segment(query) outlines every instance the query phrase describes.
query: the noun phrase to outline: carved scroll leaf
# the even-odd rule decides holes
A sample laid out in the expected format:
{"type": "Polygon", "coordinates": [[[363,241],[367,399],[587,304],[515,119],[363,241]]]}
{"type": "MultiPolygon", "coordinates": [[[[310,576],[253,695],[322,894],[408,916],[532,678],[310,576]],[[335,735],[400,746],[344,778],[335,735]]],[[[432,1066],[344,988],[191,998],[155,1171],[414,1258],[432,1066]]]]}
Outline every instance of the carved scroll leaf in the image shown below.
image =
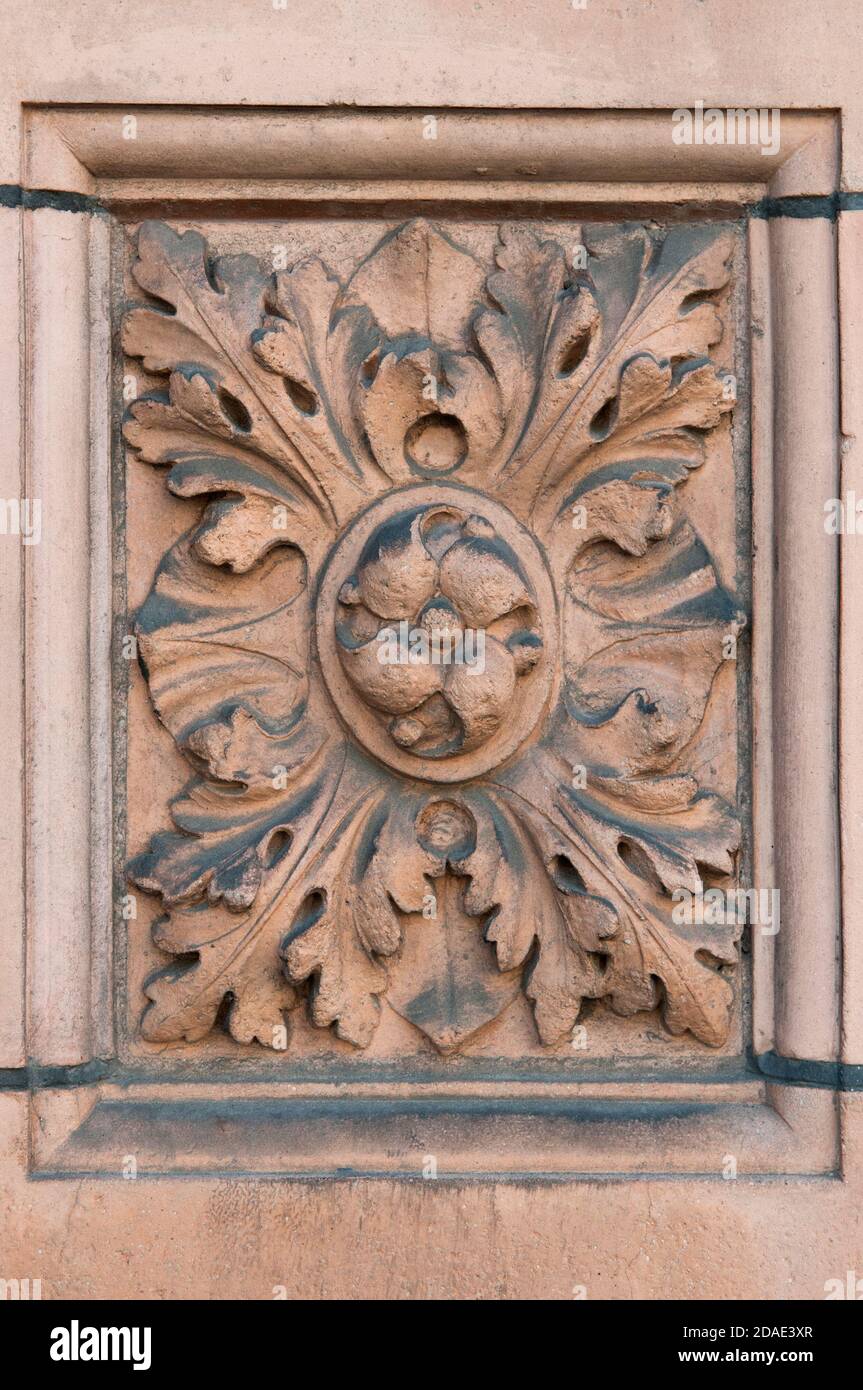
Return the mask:
{"type": "MultiPolygon", "coordinates": [[[[536,524],[544,528],[554,523],[567,482],[585,486],[586,477],[611,463],[655,456],[685,459],[690,467],[700,462],[700,440],[690,432],[712,428],[732,403],[705,354],[721,334],[721,323],[711,297],[727,283],[730,242],[709,229],[678,228],[661,235],[642,231],[610,243],[603,254],[592,257],[589,272],[570,276],[558,290],[559,300],[549,326],[543,324],[547,305],[538,297],[524,294],[538,309],[533,336],[544,343],[538,393],[527,424],[502,471],[515,509],[536,515],[536,524]]],[[[510,280],[529,279],[529,263],[523,255],[509,272],[510,280]]],[[[507,285],[510,302],[515,301],[515,286],[507,285]]],[[[557,262],[557,283],[563,271],[557,262]]]]}
{"type": "MultiPolygon", "coordinates": [[[[546,364],[550,369],[542,389],[538,408],[545,414],[552,410],[555,397],[562,403],[573,390],[569,379],[580,367],[586,373],[595,354],[594,338],[600,312],[588,288],[579,284],[568,269],[563,249],[556,241],[544,240],[515,223],[502,226],[495,254],[497,270],[488,277],[487,290],[491,305],[475,315],[474,330],[479,345],[491,364],[503,391],[508,424],[495,456],[498,468],[522,453],[516,447],[532,412],[539,380],[546,364]]],[[[573,249],[583,247],[580,235],[574,228],[573,249]]]]}
{"type": "Polygon", "coordinates": [[[278,942],[290,923],[285,914],[284,890],[327,815],[340,778],[339,765],[320,758],[295,771],[284,792],[251,797],[240,810],[237,796],[197,783],[173,810],[181,835],[158,836],[147,853],[132,864],[132,875],[146,891],[160,890],[165,901],[184,900],[155,924],[154,942],[176,956],[196,955],[196,961],[171,967],[149,979],[145,988],[151,1002],[142,1022],[143,1036],[154,1041],[201,1038],[212,1028],[224,1002],[229,1001],[228,1027],[239,1041],[257,1040],[265,1046],[279,1047],[278,1028],[284,1025],[283,1013],[297,998],[278,967],[278,942]]]}
{"type": "MultiPolygon", "coordinates": [[[[252,574],[227,574],[214,586],[211,566],[199,559],[188,535],[166,555],[148,599],[140,610],[136,627],[140,656],[158,715],[183,749],[205,757],[201,734],[208,725],[229,723],[239,708],[254,718],[263,735],[287,735],[301,714],[308,696],[308,610],[300,558],[289,551],[274,550],[252,574]]],[[[261,745],[261,771],[279,762],[279,748],[261,745]]]]}
{"type": "Polygon", "coordinates": [[[225,778],[224,783],[201,778],[192,781],[171,808],[172,820],[180,833],[163,832],[153,837],[146,851],[130,863],[129,876],[146,891],[160,894],[167,907],[205,897],[211,904],[223,900],[235,911],[250,907],[260,888],[266,866],[284,847],[278,842],[279,832],[293,836],[295,820],[324,784],[321,752],[324,741],[310,728],[298,730],[289,738],[267,741],[284,761],[260,771],[253,770],[253,760],[260,755],[262,732],[252,718],[237,710],[229,726],[207,725],[208,745],[200,750],[225,778]]]}
{"type": "Polygon", "coordinates": [[[378,998],[387,988],[387,974],[375,958],[391,956],[400,946],[402,914],[421,910],[428,887],[424,874],[441,870],[439,858],[419,846],[408,830],[418,803],[409,797],[389,811],[378,799],[366,802],[361,812],[336,826],[311,867],[297,880],[290,894],[294,923],[282,942],[281,953],[289,979],[299,982],[314,977],[311,1018],[320,1026],[336,1025],[337,1035],[362,1047],[368,1044],[377,1026],[380,1009],[378,998]]]}
{"type": "MultiPolygon", "coordinates": [[[[735,641],[745,618],[720,583],[704,545],[685,519],[674,520],[662,494],[655,508],[648,491],[646,504],[633,521],[631,509],[625,504],[616,543],[585,544],[568,577],[568,651],[564,703],[572,722],[561,725],[558,748],[571,761],[625,776],[659,771],[669,766],[701,726],[716,675],[735,648],[735,641]],[[651,541],[649,531],[668,532],[651,541]]],[[[613,505],[595,525],[601,536],[612,527],[613,505]]]]}
{"type": "Polygon", "coordinates": [[[577,1021],[583,1000],[601,994],[601,955],[605,941],[617,931],[616,915],[610,903],[590,893],[568,858],[569,845],[564,837],[545,837],[545,844],[537,842],[527,807],[519,814],[498,800],[474,795],[470,802],[478,823],[477,848],[459,867],[471,880],[464,902],[471,912],[490,915],[485,937],[495,943],[500,968],[507,971],[524,965],[534,951],[526,974],[525,991],[533,1003],[538,1032],[543,1042],[554,1045],[566,1037],[577,1021]]]}
{"type": "MultiPolygon", "coordinates": [[[[676,923],[672,914],[674,889],[684,887],[695,893],[702,885],[700,865],[728,874],[739,842],[739,824],[720,797],[693,792],[693,780],[672,778],[667,784],[643,778],[629,786],[589,776],[586,791],[575,790],[559,768],[553,807],[542,816],[530,811],[538,836],[555,847],[562,838],[581,878],[611,908],[618,926],[595,944],[605,961],[594,995],[608,998],[614,1011],[627,1015],[661,1006],[663,1018],[671,1033],[690,1031],[700,1040],[715,1047],[726,1038],[734,992],[721,968],[736,961],[735,944],[741,930],[737,924],[696,926],[676,923]],[[666,800],[683,796],[682,804],[667,806],[666,800]]],[[[537,768],[521,767],[507,779],[518,793],[520,807],[535,802],[537,768]]],[[[544,780],[555,776],[552,766],[545,764],[544,780]]]]}
{"type": "Polygon", "coordinates": [[[172,310],[138,307],[128,312],[124,328],[124,347],[129,356],[142,358],[146,370],[169,375],[169,398],[160,412],[135,407],[129,441],[141,448],[145,432],[156,427],[161,437],[148,451],[161,454],[160,462],[185,457],[190,444],[202,453],[202,433],[274,461],[321,510],[321,523],[334,516],[341,497],[361,497],[367,489],[360,464],[345,452],[342,434],[335,435],[314,394],[299,395],[269,369],[255,349],[272,286],[270,278],[249,255],[208,260],[206,241],[193,230],[180,236],[161,223],[146,223],[139,229],[133,275],[140,286],[172,310]]]}

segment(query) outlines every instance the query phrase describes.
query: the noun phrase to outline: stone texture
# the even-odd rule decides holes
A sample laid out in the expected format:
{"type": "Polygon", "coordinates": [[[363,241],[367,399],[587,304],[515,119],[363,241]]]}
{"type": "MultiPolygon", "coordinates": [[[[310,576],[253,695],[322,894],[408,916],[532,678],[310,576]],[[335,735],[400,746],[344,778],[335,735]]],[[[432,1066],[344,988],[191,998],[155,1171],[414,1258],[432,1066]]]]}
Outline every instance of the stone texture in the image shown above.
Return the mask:
{"type": "MultiPolygon", "coordinates": [[[[841,679],[844,689],[860,689],[861,679],[859,617],[863,603],[863,549],[859,545],[859,503],[863,498],[863,385],[857,364],[863,345],[863,211],[840,214],[838,236],[840,291],[842,374],[840,475],[838,495],[846,509],[846,519],[854,512],[857,534],[845,535],[840,546],[841,592],[841,679]]],[[[843,861],[844,865],[843,902],[844,925],[843,966],[849,985],[843,1016],[843,1055],[851,1064],[863,1062],[863,1012],[857,1002],[863,995],[863,934],[860,930],[859,906],[862,889],[857,848],[863,834],[863,801],[861,797],[860,743],[853,700],[841,703],[839,730],[843,861]]]]}
{"type": "MultiPolygon", "coordinates": [[[[661,498],[652,475],[638,507],[618,476],[591,508],[585,536],[635,565],[664,550],[673,499],[706,542],[702,583],[736,593],[736,539],[728,412],[715,397],[715,368],[742,382],[734,427],[745,435],[751,407],[755,532],[755,875],[772,873],[774,840],[786,900],[780,941],[753,941],[754,1020],[745,957],[697,962],[684,1005],[660,972],[623,958],[611,998],[639,1008],[627,1021],[600,999],[588,1002],[596,1062],[573,1060],[567,1034],[599,980],[595,959],[630,944],[598,906],[591,873],[567,880],[579,921],[543,993],[522,978],[517,922],[487,952],[460,957],[456,1010],[423,1004],[417,981],[439,981],[454,953],[414,953],[403,981],[383,977],[405,914],[420,914],[406,861],[440,886],[470,864],[477,897],[443,894],[450,940],[477,944],[470,924],[497,905],[494,847],[456,770],[486,763],[480,777],[538,747],[569,632],[555,654],[542,568],[532,569],[535,499],[512,479],[506,495],[479,486],[494,459],[528,436],[506,406],[529,353],[496,369],[466,343],[458,307],[492,272],[497,226],[532,219],[540,196],[553,240],[572,250],[570,205],[602,208],[601,217],[664,227],[691,203],[725,212],[768,192],[787,195],[863,189],[862,30],[855,2],[790,0],[776,16],[734,0],[476,6],[458,11],[413,0],[394,14],[369,0],[327,11],[301,0],[284,10],[234,1],[8,5],[0,18],[0,181],[98,195],[133,229],[140,205],[181,230],[200,229],[219,254],[255,256],[269,276],[266,200],[306,199],[304,253],[319,256],[378,328],[382,353],[358,389],[350,353],[339,429],[359,431],[367,468],[423,492],[391,555],[383,510],[363,535],[351,484],[322,488],[337,524],[325,535],[313,507],[286,547],[271,545],[266,488],[172,497],[138,453],[129,460],[128,611],[153,602],[148,593],[159,555],[193,546],[214,603],[222,584],[251,588],[287,560],[293,579],[331,556],[333,580],[302,626],[300,677],[317,685],[323,722],[373,758],[372,797],[386,776],[423,764],[423,805],[397,804],[366,881],[349,881],[379,908],[375,940],[343,942],[356,932],[352,903],[316,918],[292,942],[269,940],[235,990],[185,1005],[180,1038],[162,1018],[156,1042],[140,1038],[142,987],[165,949],[189,946],[189,936],[149,938],[150,910],[120,924],[116,973],[109,948],[108,840],[108,222],[49,209],[0,209],[5,440],[24,439],[21,467],[7,450],[6,496],[33,482],[49,504],[55,545],[3,554],[4,848],[11,865],[1,936],[0,1066],[24,1061],[24,948],[15,885],[23,885],[19,726],[27,708],[28,1056],[46,1065],[112,1055],[114,979],[127,982],[120,1083],[0,1092],[0,1278],[42,1278],[45,1297],[823,1298],[826,1282],[862,1271],[860,1096],[785,1085],[766,1087],[732,1061],[752,1037],[757,1051],[860,1064],[859,783],[855,714],[859,567],[853,538],[824,542],[824,491],[847,490],[859,475],[859,212],[842,213],[838,235],[840,354],[837,352],[835,226],[828,219],[753,223],[728,285],[702,284],[692,307],[696,339],[719,303],[723,334],[698,343],[710,360],[698,382],[707,458],[661,498]],[[621,1107],[596,1133],[592,1173],[560,1181],[265,1181],[204,1171],[219,1109],[241,1077],[279,1090],[278,1069],[308,1063],[350,1069],[409,1056],[429,1069],[391,1092],[417,1098],[475,1063],[565,1063],[608,1111],[608,1058],[631,1063],[653,1126],[621,1107]],[[354,658],[378,621],[404,612],[427,627],[480,614],[504,626],[518,604],[527,617],[477,709],[455,680],[426,693],[383,691],[354,658]],[[778,105],[787,117],[785,154],[759,164],[749,150],[666,151],[659,114],[699,98],[720,105],[778,105]],[[434,293],[411,294],[404,265],[445,244],[463,246],[477,264],[420,278],[434,293]],[[290,104],[343,109],[316,142],[314,112],[260,137],[252,108],[290,104]],[[507,127],[443,120],[438,144],[422,142],[422,116],[448,107],[510,109],[507,127]],[[174,1128],[151,1123],[180,1074],[201,1082],[174,1128]],[[423,383],[445,359],[455,410],[424,410],[423,383]],[[518,108],[585,110],[581,139],[518,108]],[[289,1056],[255,1042],[291,1003],[289,1056]],[[114,1152],[112,1117],[135,1123],[145,1158],[114,1152]],[[470,507],[454,508],[443,472],[466,469],[470,507]],[[354,106],[410,107],[393,122],[364,114],[343,140],[354,106]],[[385,232],[412,254],[364,261],[385,232]],[[362,228],[364,179],[375,181],[376,220],[362,228]],[[658,1056],[687,1079],[665,1088],[652,1070],[658,1056]],[[478,225],[459,203],[473,178],[478,225]]],[[[211,365],[178,374],[199,352],[159,356],[136,386],[166,386],[171,409],[224,444],[257,428],[248,380],[275,388],[288,429],[266,451],[294,467],[313,438],[317,464],[303,481],[313,495],[344,450],[333,449],[308,338],[328,319],[285,271],[275,285],[255,357],[221,397],[211,365]]],[[[130,849],[167,834],[166,806],[186,774],[174,738],[201,770],[245,772],[256,720],[186,719],[150,659],[158,725],[135,673],[129,699],[130,849]]],[[[747,828],[750,809],[736,779],[734,681],[726,662],[701,756],[680,772],[704,783],[747,828]]],[[[250,855],[232,877],[214,855],[199,907],[239,922],[271,867],[250,855]]],[[[602,436],[622,398],[660,400],[665,370],[644,359],[588,416],[602,436]]],[[[590,346],[589,292],[553,373],[526,371],[527,394],[577,370],[590,346]]],[[[116,243],[111,298],[174,302],[162,285],[125,281],[116,243]]],[[[689,652],[677,714],[684,724],[703,717],[689,652]]],[[[626,880],[639,911],[657,895],[655,858],[626,880]]],[[[556,904],[542,852],[517,888],[556,904]]],[[[726,870],[735,830],[710,837],[706,864],[726,870]]],[[[581,684],[586,708],[609,699],[609,671],[581,684]]],[[[121,601],[127,532],[118,529],[113,557],[121,601]]],[[[498,277],[525,256],[523,229],[498,277]]],[[[636,736],[611,745],[622,759],[642,747],[636,736]]],[[[328,294],[329,277],[310,275],[314,295],[328,294]]]]}
{"type": "MultiPolygon", "coordinates": [[[[5,635],[7,658],[0,665],[0,715],[5,733],[5,753],[2,763],[0,797],[6,809],[0,829],[0,852],[8,869],[5,910],[0,921],[0,1066],[19,1067],[25,1063],[24,992],[25,939],[24,928],[24,819],[22,773],[24,752],[23,729],[24,713],[20,658],[23,645],[22,556],[18,538],[5,533],[0,539],[0,627],[5,635]]],[[[5,501],[28,495],[22,486],[20,404],[20,381],[18,347],[22,331],[19,293],[21,212],[14,209],[0,209],[0,318],[2,338],[0,345],[0,398],[5,403],[4,417],[8,446],[3,455],[0,494],[5,501]]]]}
{"type": "Polygon", "coordinates": [[[312,1184],[225,1180],[45,1182],[28,1186],[21,1177],[27,1107],[19,1096],[2,1098],[5,1143],[3,1181],[8,1200],[2,1243],[3,1267],[14,1277],[42,1277],[44,1297],[205,1298],[484,1299],[821,1299],[828,1281],[861,1268],[860,1140],[863,1135],[863,1097],[845,1100],[849,1124],[848,1161],[854,1166],[845,1183],[829,1180],[799,1185],[781,1181],[604,1182],[450,1185],[431,1181],[312,1184]]]}
{"type": "Polygon", "coordinates": [[[762,105],[809,110],[842,107],[845,187],[863,185],[863,126],[858,66],[863,20],[853,0],[826,0],[814,24],[809,0],[788,0],[780,23],[771,6],[753,7],[741,0],[671,0],[654,10],[635,0],[609,5],[590,0],[583,10],[566,3],[503,4],[446,10],[426,0],[415,0],[398,25],[377,0],[344,1],[325,14],[314,0],[299,0],[284,10],[223,0],[214,14],[211,0],[192,0],[180,13],[166,0],[139,0],[133,19],[105,0],[60,16],[51,0],[37,0],[23,13],[11,7],[3,14],[3,179],[14,181],[19,165],[19,101],[284,105],[404,105],[412,107],[571,108],[621,110],[672,109],[700,98],[721,106],[762,105]]]}
{"type": "Polygon", "coordinates": [[[247,256],[217,256],[198,233],[146,222],[135,234],[132,281],[160,304],[127,311],[123,347],[159,384],[131,404],[124,432],[133,461],[171,467],[167,487],[181,497],[217,497],[163,559],[135,627],[142,665],[159,716],[200,775],[172,807],[176,833],[160,833],[131,865],[130,878],[171,910],[154,928],[159,948],[199,962],[150,981],[142,1032],[150,1042],[197,1041],[212,1029],[228,996],[230,1035],[285,1050],[284,1030],[307,979],[312,1023],[363,1049],[373,1040],[383,1001],[446,1053],[462,1048],[509,1006],[522,983],[544,1045],[568,1042],[586,999],[607,999],[617,1016],[659,1010],[667,1031],[719,1047],[729,1038],[737,921],[678,929],[673,905],[681,892],[700,893],[703,871],[732,884],[740,834],[733,808],[710,787],[736,788],[734,726],[718,713],[712,690],[746,620],[718,576],[682,496],[691,469],[729,467],[727,451],[708,449],[735,396],[708,352],[721,341],[734,237],[713,227],[566,229],[567,243],[505,223],[485,264],[439,226],[417,219],[390,229],[343,282],[313,256],[274,274],[247,256]],[[707,754],[707,776],[689,771],[707,754]]]}

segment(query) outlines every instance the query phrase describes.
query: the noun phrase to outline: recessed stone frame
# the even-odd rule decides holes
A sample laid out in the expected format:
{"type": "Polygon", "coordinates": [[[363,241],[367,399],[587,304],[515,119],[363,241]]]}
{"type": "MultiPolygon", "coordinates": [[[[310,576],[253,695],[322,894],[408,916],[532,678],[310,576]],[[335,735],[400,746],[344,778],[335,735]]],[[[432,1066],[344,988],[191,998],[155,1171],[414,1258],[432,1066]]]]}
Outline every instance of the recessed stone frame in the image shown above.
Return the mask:
{"type": "Polygon", "coordinates": [[[145,1155],[138,1172],[382,1173],[419,1176],[424,1153],[437,1155],[440,1176],[715,1174],[729,1150],[741,1156],[741,1174],[833,1173],[840,1167],[839,1105],[830,1086],[783,1085],[758,1072],[552,1081],[533,1077],[400,1080],[254,1080],[163,1080],[136,1067],[115,1048],[111,915],[110,649],[111,645],[109,255],[110,216],[176,215],[211,202],[236,209],[342,204],[451,213],[498,203],[518,216],[571,215],[732,217],[754,206],[748,226],[752,333],[753,623],[753,880],[782,886],[780,936],[753,939],[753,1053],[828,1065],[839,1060],[839,899],[835,743],[838,550],[819,524],[824,498],[839,495],[835,228],[822,206],[835,192],[836,126],[832,116],[783,113],[783,146],[775,159],[744,147],[671,147],[669,113],[448,113],[446,158],[416,137],[423,113],[111,111],[52,108],[27,112],[22,184],[47,191],[10,216],[23,223],[29,397],[26,449],[28,491],[63,520],[65,543],[34,547],[26,557],[30,824],[56,826],[51,837],[33,834],[28,865],[28,1057],[34,1070],[33,1174],[119,1173],[118,1151],[145,1155]],[[118,123],[130,115],[149,139],[123,140],[118,123]]]}

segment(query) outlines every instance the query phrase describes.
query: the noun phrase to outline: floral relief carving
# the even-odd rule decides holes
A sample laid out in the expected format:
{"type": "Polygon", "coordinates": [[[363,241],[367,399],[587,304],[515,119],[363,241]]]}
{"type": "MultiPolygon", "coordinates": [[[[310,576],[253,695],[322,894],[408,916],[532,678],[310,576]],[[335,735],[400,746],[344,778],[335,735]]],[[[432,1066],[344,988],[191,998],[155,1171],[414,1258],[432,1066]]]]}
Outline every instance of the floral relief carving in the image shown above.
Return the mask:
{"type": "Polygon", "coordinates": [[[139,228],[133,278],[147,297],[125,316],[124,350],[165,383],[130,406],[125,438],[142,462],[168,466],[167,487],[181,498],[202,498],[201,521],[166,553],[137,621],[140,658],[156,712],[196,772],[171,811],[173,822],[130,866],[133,881],[165,902],[154,940],[177,960],[150,982],[142,1030],[148,1040],[201,1039],[224,1013],[233,1038],[270,1045],[295,1008],[359,1048],[370,1044],[385,1001],[445,1054],[459,1049],[525,991],[544,1045],[567,1039],[586,1000],[605,998],[620,1016],[661,1008],[666,1027],[718,1047],[728,1035],[738,926],[675,924],[672,893],[733,874],[741,830],[733,807],[701,785],[686,753],[703,724],[726,640],[744,621],[685,511],[685,481],[704,458],[705,439],[734,403],[709,353],[723,333],[717,302],[729,280],[731,239],[711,227],[620,228],[585,247],[585,270],[573,271],[559,242],[521,225],[502,225],[491,265],[424,220],[390,231],[343,283],[317,258],[272,275],[250,255],[211,258],[202,236],[150,222],[139,228]],[[444,633],[464,659],[380,658],[407,630],[411,641],[444,633]]]}

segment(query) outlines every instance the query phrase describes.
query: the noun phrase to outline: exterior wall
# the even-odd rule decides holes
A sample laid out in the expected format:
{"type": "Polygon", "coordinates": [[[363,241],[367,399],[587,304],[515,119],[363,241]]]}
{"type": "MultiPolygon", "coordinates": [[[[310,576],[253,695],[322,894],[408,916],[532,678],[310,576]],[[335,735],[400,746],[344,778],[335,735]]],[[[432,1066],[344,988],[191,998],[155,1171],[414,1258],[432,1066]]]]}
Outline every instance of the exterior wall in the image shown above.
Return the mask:
{"type": "MultiPolygon", "coordinates": [[[[42,1279],[43,1297],[417,1298],[823,1298],[827,1281],[863,1269],[863,1008],[863,935],[858,886],[863,810],[855,710],[860,675],[857,591],[863,589],[863,540],[824,532],[824,502],[863,491],[859,436],[863,228],[863,114],[858,76],[863,20],[852,0],[783,6],[781,28],[770,10],[723,0],[662,6],[549,3],[472,9],[410,3],[393,14],[365,1],[332,9],[208,0],[183,7],[143,0],[128,15],[103,2],[78,15],[35,0],[0,19],[0,384],[5,440],[0,495],[41,499],[45,530],[38,546],[0,535],[3,858],[8,868],[0,933],[0,1169],[8,1202],[0,1233],[0,1277],[42,1279]],[[685,1040],[670,1071],[643,1045],[650,1067],[609,1078],[602,1066],[521,1086],[437,1066],[427,1083],[439,1112],[421,1109],[417,1079],[397,1078],[388,1100],[402,1118],[377,1122],[365,1072],[335,1100],[345,1078],[259,1073],[222,1046],[143,1044],[125,1000],[127,970],[144,970],[113,925],[123,884],[110,857],[126,825],[123,789],[110,801],[125,754],[125,706],[108,680],[126,561],[109,510],[117,496],[121,379],[110,315],[124,292],[116,229],[145,214],[201,226],[209,214],[331,200],[335,190],[363,216],[363,200],[413,214],[461,202],[491,210],[580,209],[718,209],[747,230],[746,273],[736,277],[739,352],[749,365],[747,463],[752,465],[752,845],[754,883],[780,883],[783,925],[776,939],[753,936],[751,985],[720,1071],[685,1040]],[[781,109],[784,141],[775,158],[746,148],[672,147],[667,137],[669,112],[697,102],[781,109]],[[421,117],[429,110],[440,120],[441,143],[422,142],[421,117]],[[421,1176],[429,1153],[441,1157],[437,1180],[421,1176]],[[539,1100],[561,1104],[553,1122],[542,1121],[539,1100]]],[[[153,733],[130,781],[139,826],[158,830],[175,751],[153,733]]],[[[134,484],[136,545],[163,549],[167,505],[134,484]]],[[[632,1035],[611,1031],[612,1049],[629,1061],[632,1035]]]]}

